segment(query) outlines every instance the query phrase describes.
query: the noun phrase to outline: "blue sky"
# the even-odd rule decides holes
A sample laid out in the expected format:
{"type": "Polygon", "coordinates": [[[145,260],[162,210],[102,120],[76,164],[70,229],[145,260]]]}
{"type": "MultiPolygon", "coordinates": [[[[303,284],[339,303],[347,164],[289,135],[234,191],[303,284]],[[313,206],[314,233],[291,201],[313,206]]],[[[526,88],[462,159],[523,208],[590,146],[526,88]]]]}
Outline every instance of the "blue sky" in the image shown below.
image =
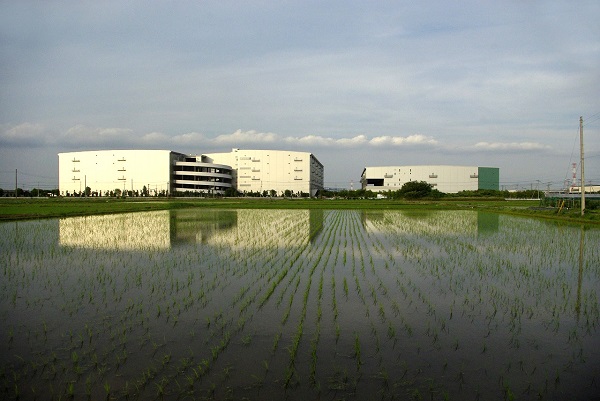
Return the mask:
{"type": "Polygon", "coordinates": [[[0,188],[14,188],[14,171],[18,168],[22,187],[56,187],[58,152],[100,149],[167,149],[187,153],[227,151],[234,147],[253,149],[286,149],[312,152],[325,166],[325,186],[356,188],[364,165],[452,164],[500,167],[501,185],[507,188],[528,187],[542,183],[558,187],[571,175],[571,163],[579,160],[578,116],[585,118],[586,179],[600,185],[600,3],[596,1],[427,1],[423,2],[359,1],[40,1],[0,1],[0,188]]]}

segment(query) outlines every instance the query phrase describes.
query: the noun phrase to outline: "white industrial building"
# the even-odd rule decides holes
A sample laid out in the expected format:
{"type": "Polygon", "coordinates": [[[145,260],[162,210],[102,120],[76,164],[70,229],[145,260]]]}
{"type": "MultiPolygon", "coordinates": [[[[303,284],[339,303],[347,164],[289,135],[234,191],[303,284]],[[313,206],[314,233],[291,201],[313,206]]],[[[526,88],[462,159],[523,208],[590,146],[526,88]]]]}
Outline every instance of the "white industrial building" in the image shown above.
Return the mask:
{"type": "Polygon", "coordinates": [[[182,160],[178,160],[174,162],[174,169],[173,173],[175,186],[173,189],[178,192],[201,192],[211,194],[223,194],[227,189],[232,188],[232,177],[233,172],[231,166],[219,163],[208,163],[205,156],[184,156],[182,160]]]}
{"type": "Polygon", "coordinates": [[[61,195],[83,194],[88,186],[92,194],[105,197],[111,193],[165,195],[177,192],[197,192],[209,194],[223,194],[229,188],[235,188],[240,192],[274,192],[279,196],[289,189],[293,194],[306,193],[314,196],[318,190],[323,188],[324,176],[323,166],[311,153],[301,152],[266,150],[246,150],[234,149],[228,153],[215,153],[195,156],[166,150],[103,150],[59,153],[59,190],[61,195]]]}
{"type": "Polygon", "coordinates": [[[173,189],[172,174],[172,167],[176,160],[180,160],[186,155],[166,150],[99,150],[95,151],[86,151],[59,153],[59,191],[61,195],[77,194],[84,193],[87,186],[94,193],[100,196],[107,195],[117,189],[121,191],[137,191],[140,195],[145,187],[149,194],[171,193],[173,189]]]}
{"type": "Polygon", "coordinates": [[[362,189],[378,192],[399,190],[406,183],[412,181],[423,181],[431,184],[433,188],[444,193],[455,193],[467,190],[490,189],[499,190],[499,169],[492,167],[433,165],[418,165],[416,166],[395,166],[365,167],[361,176],[362,189]]]}
{"type": "Polygon", "coordinates": [[[239,192],[262,192],[274,190],[280,196],[286,189],[295,194],[304,193],[315,196],[318,190],[323,189],[324,181],[324,167],[313,154],[305,152],[266,150],[244,150],[235,148],[229,153],[211,153],[203,155],[207,161],[226,164],[232,166],[233,174],[233,183],[239,192]]]}

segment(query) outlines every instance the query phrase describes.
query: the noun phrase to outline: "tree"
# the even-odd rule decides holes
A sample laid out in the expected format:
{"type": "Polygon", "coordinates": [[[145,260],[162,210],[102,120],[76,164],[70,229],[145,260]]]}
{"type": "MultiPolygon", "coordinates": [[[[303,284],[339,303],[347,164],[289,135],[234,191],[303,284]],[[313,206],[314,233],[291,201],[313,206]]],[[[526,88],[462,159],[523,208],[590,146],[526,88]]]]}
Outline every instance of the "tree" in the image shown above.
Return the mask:
{"type": "Polygon", "coordinates": [[[85,196],[89,197],[91,194],[91,189],[88,185],[85,189],[85,196]]]}
{"type": "Polygon", "coordinates": [[[409,181],[404,184],[398,192],[401,197],[412,199],[422,198],[431,194],[432,188],[431,184],[424,181],[409,181]]]}
{"type": "Polygon", "coordinates": [[[235,197],[239,196],[239,192],[234,188],[232,187],[230,187],[225,190],[225,196],[228,197],[235,197]]]}
{"type": "Polygon", "coordinates": [[[121,195],[121,190],[118,188],[117,187],[114,191],[114,196],[116,197],[120,197],[121,195]]]}

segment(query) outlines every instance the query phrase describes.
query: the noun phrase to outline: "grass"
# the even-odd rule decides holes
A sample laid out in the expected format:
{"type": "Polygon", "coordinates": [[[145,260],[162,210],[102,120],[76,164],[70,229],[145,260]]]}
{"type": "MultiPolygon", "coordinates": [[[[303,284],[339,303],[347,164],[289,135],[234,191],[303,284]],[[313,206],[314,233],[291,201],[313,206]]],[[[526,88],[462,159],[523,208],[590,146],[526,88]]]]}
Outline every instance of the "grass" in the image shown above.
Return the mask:
{"type": "Polygon", "coordinates": [[[166,210],[189,208],[252,209],[282,209],[391,210],[460,210],[467,209],[486,210],[502,213],[560,220],[600,224],[600,213],[595,210],[588,210],[583,218],[577,210],[563,212],[559,215],[553,210],[533,210],[528,208],[539,205],[537,201],[528,200],[506,201],[495,198],[490,200],[466,198],[455,198],[430,201],[380,200],[276,199],[250,198],[197,199],[177,198],[18,198],[0,198],[0,221],[93,215],[141,211],[166,210]]]}

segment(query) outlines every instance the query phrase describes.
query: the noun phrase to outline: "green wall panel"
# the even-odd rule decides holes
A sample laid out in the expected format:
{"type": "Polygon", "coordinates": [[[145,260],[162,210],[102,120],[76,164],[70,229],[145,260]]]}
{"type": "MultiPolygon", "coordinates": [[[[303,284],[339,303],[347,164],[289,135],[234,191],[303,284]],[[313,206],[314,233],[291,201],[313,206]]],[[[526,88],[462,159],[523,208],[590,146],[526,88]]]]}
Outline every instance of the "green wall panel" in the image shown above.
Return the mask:
{"type": "Polygon", "coordinates": [[[482,189],[499,190],[499,168],[485,167],[478,167],[478,189],[482,189]]]}

